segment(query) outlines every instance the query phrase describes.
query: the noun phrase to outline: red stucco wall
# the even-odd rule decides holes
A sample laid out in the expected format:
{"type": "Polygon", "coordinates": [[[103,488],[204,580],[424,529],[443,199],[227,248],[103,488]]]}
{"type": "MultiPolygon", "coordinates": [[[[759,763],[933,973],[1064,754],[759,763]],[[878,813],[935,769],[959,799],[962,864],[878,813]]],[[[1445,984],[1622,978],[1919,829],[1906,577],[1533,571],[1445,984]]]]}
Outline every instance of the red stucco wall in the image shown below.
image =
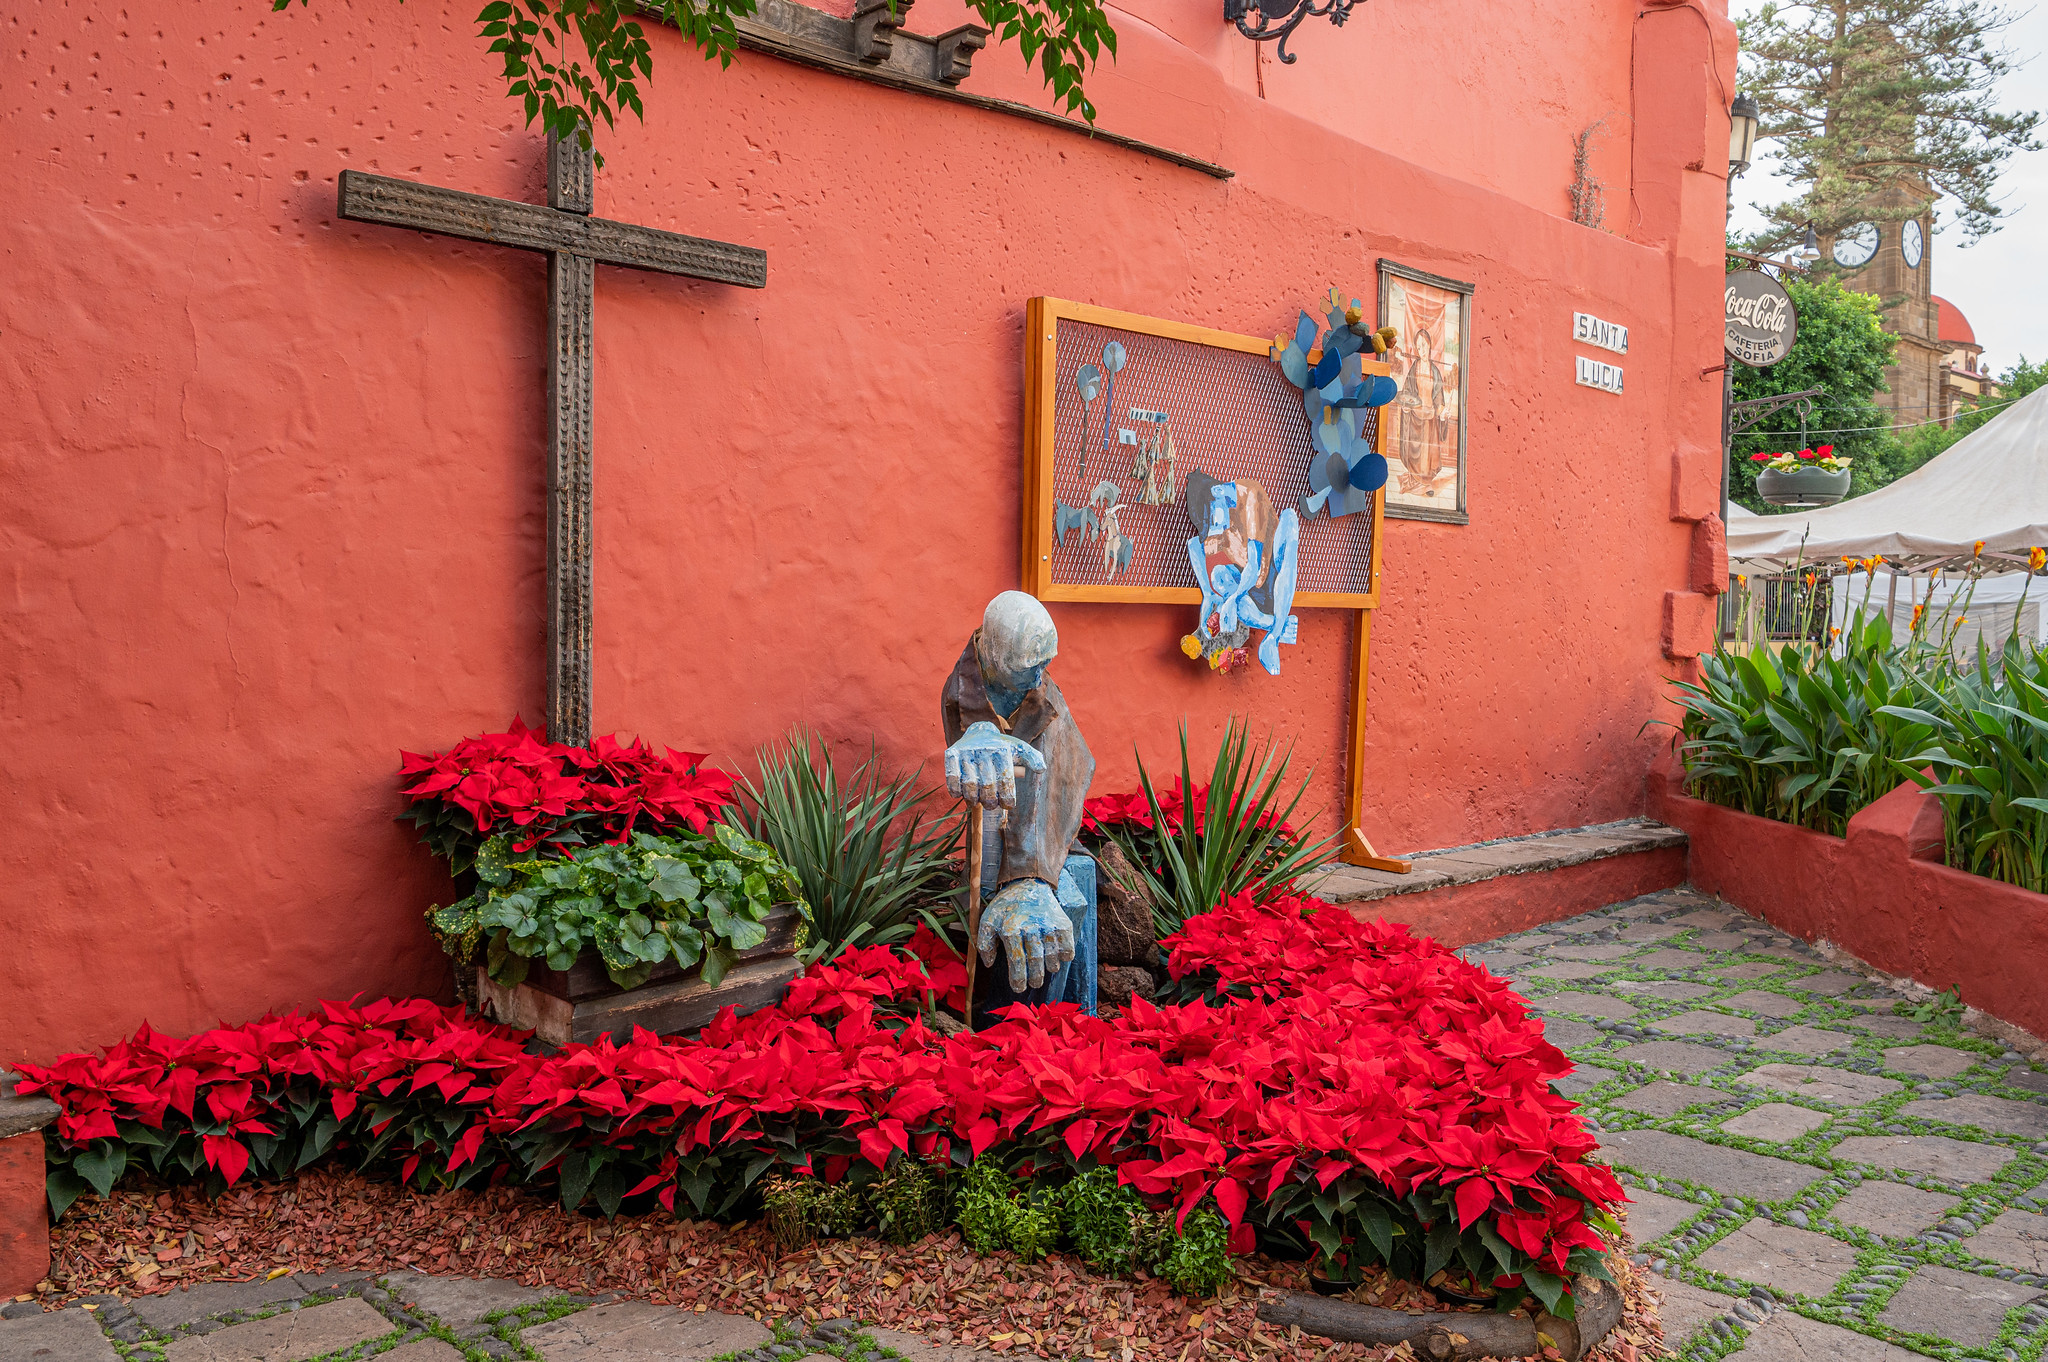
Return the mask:
{"type": "MultiPolygon", "coordinates": [[[[1731,33],[1718,12],[1573,0],[1536,15],[1470,3],[1397,19],[1381,4],[1260,79],[1243,42],[1176,0],[1120,9],[1121,59],[1092,86],[1105,125],[1233,166],[1227,183],[1066,133],[747,55],[722,74],[661,33],[647,119],[606,138],[599,213],[767,248],[764,293],[602,270],[597,291],[597,723],[740,763],[795,722],[911,762],[937,754],[936,686],[989,595],[1016,583],[1022,306],[1039,293],[1268,335],[1333,283],[1370,299],[1379,255],[1475,282],[1469,528],[1389,521],[1365,776],[1368,825],[1383,850],[1440,846],[1640,813],[1660,683],[1665,592],[1688,590],[1689,522],[1714,509],[1718,276],[1731,33]],[[1606,151],[1610,232],[1565,219],[1570,135],[1610,110],[1625,134],[1606,151]],[[1573,386],[1572,310],[1631,326],[1626,398],[1573,386]]],[[[465,2],[324,0],[277,15],[261,0],[141,8],[74,0],[14,15],[0,88],[10,218],[0,305],[0,534],[4,547],[7,948],[0,956],[0,1060],[116,1037],[144,1018],[172,1032],[337,994],[438,989],[446,973],[418,918],[447,882],[393,819],[395,756],[540,712],[542,260],[333,219],[336,173],[349,166],[539,201],[541,146],[494,87],[465,2]]],[[[1309,611],[1282,677],[1212,677],[1177,654],[1185,609],[1062,606],[1059,675],[1101,761],[1100,789],[1130,784],[1133,744],[1163,763],[1182,715],[1207,739],[1231,712],[1297,741],[1322,807],[1342,811],[1350,617],[1309,611]]],[[[1030,95],[1010,56],[985,54],[968,88],[1030,95]]]]}

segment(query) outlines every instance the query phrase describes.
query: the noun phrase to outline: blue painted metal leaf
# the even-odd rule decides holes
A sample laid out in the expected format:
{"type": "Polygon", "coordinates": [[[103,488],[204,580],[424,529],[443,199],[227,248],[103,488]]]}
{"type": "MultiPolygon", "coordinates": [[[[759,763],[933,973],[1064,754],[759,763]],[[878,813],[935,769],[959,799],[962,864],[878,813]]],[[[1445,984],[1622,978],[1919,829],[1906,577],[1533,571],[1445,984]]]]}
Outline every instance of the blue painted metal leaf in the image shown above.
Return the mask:
{"type": "Polygon", "coordinates": [[[1290,383],[1299,388],[1306,387],[1308,383],[1309,368],[1304,351],[1297,345],[1290,343],[1282,352],[1279,358],[1283,373],[1290,383]]]}
{"type": "Polygon", "coordinates": [[[1340,453],[1342,446],[1342,428],[1336,421],[1318,422],[1316,429],[1317,444],[1326,452],[1335,455],[1340,453]]]}
{"type": "Polygon", "coordinates": [[[1100,395],[1104,381],[1102,371],[1093,364],[1082,364],[1075,373],[1075,384],[1084,402],[1091,403],[1100,395]]]}
{"type": "Polygon", "coordinates": [[[1315,320],[1303,310],[1298,317],[1294,343],[1305,353],[1315,347],[1318,331],[1315,320]]]}
{"type": "Polygon", "coordinates": [[[1115,374],[1125,367],[1127,357],[1125,347],[1119,342],[1111,341],[1105,344],[1103,352],[1103,362],[1110,373],[1115,374]]]}
{"type": "MultiPolygon", "coordinates": [[[[1333,508],[1349,488],[1349,471],[1348,464],[1340,454],[1332,454],[1323,461],[1325,479],[1331,487],[1333,508]]],[[[1341,513],[1333,509],[1333,514],[1341,513]]]]}
{"type": "Polygon", "coordinates": [[[1396,383],[1391,377],[1384,375],[1376,375],[1371,378],[1365,404],[1370,407],[1381,407],[1392,401],[1398,391],[1396,383]]]}
{"type": "Polygon", "coordinates": [[[1352,465],[1349,471],[1349,482],[1354,489],[1369,492],[1378,490],[1387,482],[1389,471],[1388,460],[1376,453],[1368,453],[1352,465]]]}
{"type": "Polygon", "coordinates": [[[1325,350],[1321,358],[1309,371],[1310,384],[1315,387],[1322,388],[1337,380],[1341,374],[1343,357],[1331,350],[1325,350]]]}

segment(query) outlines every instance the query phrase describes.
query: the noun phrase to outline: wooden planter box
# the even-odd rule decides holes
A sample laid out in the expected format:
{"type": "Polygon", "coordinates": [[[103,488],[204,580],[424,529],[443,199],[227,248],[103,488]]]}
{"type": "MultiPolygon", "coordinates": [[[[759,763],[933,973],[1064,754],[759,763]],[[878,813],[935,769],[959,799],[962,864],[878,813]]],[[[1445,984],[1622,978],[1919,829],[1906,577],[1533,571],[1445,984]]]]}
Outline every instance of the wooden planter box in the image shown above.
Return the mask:
{"type": "Polygon", "coordinates": [[[669,961],[657,967],[642,986],[627,991],[612,982],[595,952],[586,951],[568,971],[531,969],[525,982],[509,988],[490,979],[482,965],[477,968],[478,1007],[488,1018],[534,1032],[540,1040],[554,1046],[593,1041],[604,1034],[623,1042],[637,1026],[663,1035],[692,1030],[707,1024],[728,1005],[745,1015],[778,1002],[799,968],[793,954],[800,916],[794,907],[782,907],[767,918],[768,938],[760,947],[744,952],[716,987],[704,984],[699,969],[682,970],[669,961]]]}

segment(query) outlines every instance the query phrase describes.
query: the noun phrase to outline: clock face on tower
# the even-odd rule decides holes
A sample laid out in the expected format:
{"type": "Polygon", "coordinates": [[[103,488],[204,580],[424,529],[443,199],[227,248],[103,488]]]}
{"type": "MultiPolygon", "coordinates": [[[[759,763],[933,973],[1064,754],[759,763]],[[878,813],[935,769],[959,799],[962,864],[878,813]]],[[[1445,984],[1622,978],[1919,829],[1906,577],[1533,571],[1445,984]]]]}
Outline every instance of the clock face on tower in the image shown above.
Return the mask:
{"type": "Polygon", "coordinates": [[[1879,230],[1873,222],[1861,222],[1844,228],[1835,239],[1832,252],[1835,262],[1845,268],[1857,268],[1869,262],[1877,252],[1879,243],[1879,230]]]}
{"type": "Polygon", "coordinates": [[[1904,223],[1902,231],[1902,251],[1905,262],[1908,268],[1918,269],[1923,257],[1925,244],[1922,226],[1918,220],[1909,220],[1904,223]]]}

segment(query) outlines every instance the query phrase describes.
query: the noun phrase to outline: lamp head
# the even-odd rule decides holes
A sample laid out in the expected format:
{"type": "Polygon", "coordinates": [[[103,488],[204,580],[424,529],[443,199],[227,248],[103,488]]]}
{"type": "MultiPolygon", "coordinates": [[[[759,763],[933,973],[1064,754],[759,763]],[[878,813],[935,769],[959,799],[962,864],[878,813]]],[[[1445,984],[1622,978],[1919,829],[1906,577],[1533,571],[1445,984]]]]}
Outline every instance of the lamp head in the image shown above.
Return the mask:
{"type": "Polygon", "coordinates": [[[1760,107],[1755,97],[1747,93],[1739,93],[1732,102],[1730,109],[1730,136],[1729,169],[1731,177],[1743,173],[1753,163],[1754,149],[1760,117],[1760,107]]]}

